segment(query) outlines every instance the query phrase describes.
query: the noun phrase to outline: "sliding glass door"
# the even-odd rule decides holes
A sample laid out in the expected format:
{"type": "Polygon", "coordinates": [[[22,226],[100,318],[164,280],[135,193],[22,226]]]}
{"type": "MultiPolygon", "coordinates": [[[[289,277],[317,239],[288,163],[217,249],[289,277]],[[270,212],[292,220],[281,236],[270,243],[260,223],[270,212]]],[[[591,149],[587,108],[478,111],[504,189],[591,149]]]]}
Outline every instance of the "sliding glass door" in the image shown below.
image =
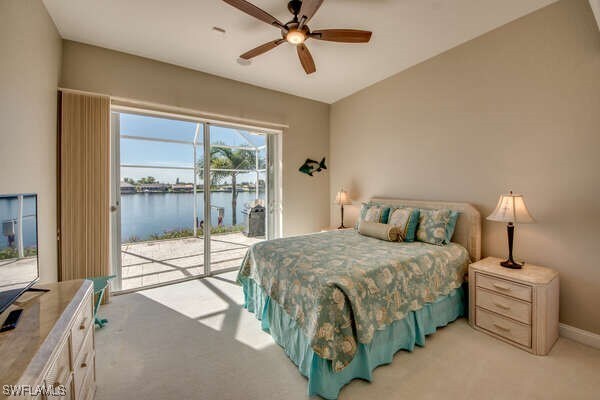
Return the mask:
{"type": "Polygon", "coordinates": [[[249,245],[258,241],[280,236],[279,173],[276,167],[280,165],[278,149],[279,135],[170,115],[159,115],[138,110],[115,108],[112,113],[111,127],[113,136],[113,181],[112,256],[113,270],[117,277],[114,283],[114,291],[125,291],[191,279],[238,268],[249,245]]]}
{"type": "Polygon", "coordinates": [[[207,142],[211,144],[206,150],[206,157],[210,158],[208,174],[205,178],[210,184],[207,202],[210,207],[210,218],[206,221],[210,223],[211,231],[209,247],[210,262],[208,263],[211,273],[220,272],[238,268],[246,252],[248,246],[268,237],[269,217],[266,207],[268,203],[266,189],[268,182],[266,166],[267,162],[267,134],[254,132],[242,129],[212,124],[207,124],[207,142]]]}

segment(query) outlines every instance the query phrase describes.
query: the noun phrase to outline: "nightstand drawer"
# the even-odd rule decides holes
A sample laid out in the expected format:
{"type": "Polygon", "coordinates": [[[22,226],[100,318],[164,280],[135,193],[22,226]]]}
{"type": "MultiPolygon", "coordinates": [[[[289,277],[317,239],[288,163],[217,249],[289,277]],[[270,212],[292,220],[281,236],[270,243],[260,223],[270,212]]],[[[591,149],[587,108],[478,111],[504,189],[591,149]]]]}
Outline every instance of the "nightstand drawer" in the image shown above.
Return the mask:
{"type": "Polygon", "coordinates": [[[517,343],[527,347],[531,347],[531,326],[520,323],[481,308],[477,307],[476,312],[476,325],[484,329],[517,343]]]}
{"type": "Polygon", "coordinates": [[[497,278],[485,274],[477,273],[476,276],[476,285],[484,288],[529,302],[532,302],[532,287],[497,278]]]}
{"type": "Polygon", "coordinates": [[[483,308],[511,318],[526,324],[531,324],[531,305],[530,303],[519,300],[493,292],[487,290],[482,288],[476,288],[476,305],[483,308]]]}

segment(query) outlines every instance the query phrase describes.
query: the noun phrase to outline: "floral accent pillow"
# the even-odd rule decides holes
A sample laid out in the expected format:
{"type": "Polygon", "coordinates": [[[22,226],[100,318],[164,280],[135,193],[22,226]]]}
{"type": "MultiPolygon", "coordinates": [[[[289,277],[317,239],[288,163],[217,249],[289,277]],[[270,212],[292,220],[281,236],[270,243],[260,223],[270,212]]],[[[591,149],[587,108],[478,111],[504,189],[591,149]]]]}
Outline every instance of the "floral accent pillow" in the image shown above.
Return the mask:
{"type": "Polygon", "coordinates": [[[392,208],[388,219],[388,224],[397,228],[402,241],[414,242],[417,225],[419,221],[419,209],[407,207],[402,207],[400,208],[392,208]]]}
{"type": "Polygon", "coordinates": [[[438,245],[443,245],[446,241],[446,227],[450,221],[451,210],[447,209],[430,210],[428,209],[421,209],[420,212],[419,224],[416,235],[417,240],[423,242],[438,245]]]}
{"type": "Polygon", "coordinates": [[[368,202],[362,202],[361,207],[359,222],[358,220],[355,225],[355,229],[358,229],[359,223],[362,221],[381,223],[386,223],[389,215],[390,208],[386,206],[380,204],[368,202]]]}
{"type": "Polygon", "coordinates": [[[363,221],[370,222],[374,222],[378,223],[382,222],[382,220],[383,208],[379,206],[370,206],[366,211],[363,221]]]}

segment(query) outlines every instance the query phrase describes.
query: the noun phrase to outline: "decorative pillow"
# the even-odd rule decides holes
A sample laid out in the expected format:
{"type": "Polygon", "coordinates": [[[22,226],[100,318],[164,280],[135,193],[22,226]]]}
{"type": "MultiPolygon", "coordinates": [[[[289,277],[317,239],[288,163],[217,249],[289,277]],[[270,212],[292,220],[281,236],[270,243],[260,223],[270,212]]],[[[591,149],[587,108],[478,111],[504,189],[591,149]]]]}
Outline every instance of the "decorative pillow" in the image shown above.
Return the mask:
{"type": "Polygon", "coordinates": [[[453,209],[450,213],[450,218],[448,223],[446,226],[446,239],[444,243],[446,244],[450,243],[454,233],[456,226],[457,220],[459,215],[459,211],[453,211],[453,209]]]}
{"type": "Polygon", "coordinates": [[[368,222],[375,222],[380,223],[382,222],[382,218],[383,208],[379,206],[370,206],[366,211],[363,221],[368,222]]]}
{"type": "Polygon", "coordinates": [[[419,222],[419,208],[401,207],[399,208],[391,208],[387,224],[398,227],[398,232],[404,242],[414,242],[416,230],[419,222]]]}
{"type": "Polygon", "coordinates": [[[371,206],[378,206],[382,208],[381,220],[380,222],[386,225],[389,218],[391,208],[392,207],[386,204],[371,202],[371,206]]]}
{"type": "Polygon", "coordinates": [[[396,226],[391,226],[387,224],[379,223],[375,222],[371,222],[363,220],[359,223],[358,232],[362,235],[388,241],[397,241],[399,238],[398,230],[396,226]]]}
{"type": "Polygon", "coordinates": [[[370,202],[363,202],[361,205],[360,218],[356,225],[356,229],[358,229],[358,226],[361,221],[375,222],[382,223],[386,223],[389,215],[389,207],[381,204],[370,202]]]}
{"type": "Polygon", "coordinates": [[[432,210],[428,209],[421,209],[420,212],[419,224],[416,235],[417,240],[437,245],[443,245],[446,240],[446,228],[450,220],[451,210],[447,209],[432,210]]]}
{"type": "Polygon", "coordinates": [[[369,203],[365,202],[361,202],[361,206],[358,220],[355,223],[354,227],[357,231],[358,230],[359,224],[364,218],[366,211],[369,206],[369,203]]]}

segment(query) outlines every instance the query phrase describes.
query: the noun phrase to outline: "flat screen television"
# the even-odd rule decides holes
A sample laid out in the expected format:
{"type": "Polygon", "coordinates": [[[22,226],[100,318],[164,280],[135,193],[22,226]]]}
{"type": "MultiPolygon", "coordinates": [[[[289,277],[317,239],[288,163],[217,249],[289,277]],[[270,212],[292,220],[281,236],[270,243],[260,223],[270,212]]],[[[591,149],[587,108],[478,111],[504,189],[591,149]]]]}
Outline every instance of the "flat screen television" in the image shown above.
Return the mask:
{"type": "Polygon", "coordinates": [[[0,194],[0,313],[4,310],[39,279],[38,255],[37,194],[24,194],[6,195],[0,194]]]}

